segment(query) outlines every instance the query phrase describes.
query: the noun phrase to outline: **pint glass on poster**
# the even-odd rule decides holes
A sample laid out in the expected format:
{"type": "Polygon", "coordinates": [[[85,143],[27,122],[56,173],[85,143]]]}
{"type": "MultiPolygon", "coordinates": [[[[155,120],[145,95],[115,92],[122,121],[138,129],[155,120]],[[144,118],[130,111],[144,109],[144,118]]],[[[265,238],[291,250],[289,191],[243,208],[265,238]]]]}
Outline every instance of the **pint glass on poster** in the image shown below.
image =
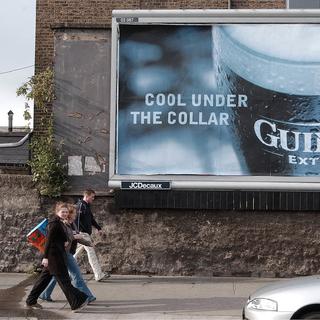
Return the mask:
{"type": "Polygon", "coordinates": [[[224,93],[243,94],[247,96],[248,106],[244,108],[235,108],[230,112],[230,116],[235,150],[244,157],[247,168],[243,168],[243,174],[266,176],[315,176],[320,175],[320,26],[303,24],[284,25],[276,24],[254,24],[252,25],[223,25],[213,26],[212,32],[213,38],[213,56],[218,89],[224,93]]]}

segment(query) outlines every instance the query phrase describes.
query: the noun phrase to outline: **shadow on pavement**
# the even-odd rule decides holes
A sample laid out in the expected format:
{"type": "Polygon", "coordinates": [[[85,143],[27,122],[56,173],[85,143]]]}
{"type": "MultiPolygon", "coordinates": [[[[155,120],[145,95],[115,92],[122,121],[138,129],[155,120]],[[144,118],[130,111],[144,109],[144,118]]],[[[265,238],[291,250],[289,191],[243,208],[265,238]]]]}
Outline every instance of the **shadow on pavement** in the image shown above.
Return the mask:
{"type": "Polygon", "coordinates": [[[27,287],[33,284],[38,275],[34,274],[13,287],[5,289],[0,289],[0,317],[23,317],[27,318],[50,319],[62,319],[61,316],[53,312],[45,310],[38,310],[28,309],[24,307],[25,303],[23,300],[26,294],[27,287]]]}

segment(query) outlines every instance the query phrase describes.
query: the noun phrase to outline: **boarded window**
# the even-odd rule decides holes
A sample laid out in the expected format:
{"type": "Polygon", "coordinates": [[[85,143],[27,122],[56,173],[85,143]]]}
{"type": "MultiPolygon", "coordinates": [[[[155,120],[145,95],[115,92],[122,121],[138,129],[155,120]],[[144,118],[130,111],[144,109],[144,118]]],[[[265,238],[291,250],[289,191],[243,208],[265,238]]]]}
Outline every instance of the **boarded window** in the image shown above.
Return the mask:
{"type": "Polygon", "coordinates": [[[54,104],[54,122],[55,134],[58,140],[63,141],[63,147],[68,168],[68,173],[72,191],[79,191],[89,187],[101,191],[106,190],[108,177],[109,124],[110,84],[110,42],[111,34],[110,30],[76,30],[69,29],[55,32],[55,58],[54,63],[55,75],[56,97],[54,104]]]}

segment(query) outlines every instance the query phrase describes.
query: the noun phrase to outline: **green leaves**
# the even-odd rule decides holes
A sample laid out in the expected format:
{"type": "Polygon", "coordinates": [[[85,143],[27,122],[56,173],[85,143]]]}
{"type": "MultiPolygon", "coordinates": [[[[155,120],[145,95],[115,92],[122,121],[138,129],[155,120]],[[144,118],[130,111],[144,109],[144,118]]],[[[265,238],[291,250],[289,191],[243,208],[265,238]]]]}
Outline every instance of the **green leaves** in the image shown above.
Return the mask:
{"type": "MultiPolygon", "coordinates": [[[[67,173],[66,165],[63,161],[62,144],[57,145],[54,139],[53,130],[53,118],[48,109],[47,106],[52,103],[55,98],[54,91],[54,74],[52,68],[48,68],[45,70],[37,74],[19,88],[18,87],[17,94],[19,96],[23,96],[28,100],[34,100],[35,107],[40,108],[44,111],[44,115],[40,118],[40,122],[46,125],[47,130],[44,134],[33,136],[30,146],[32,155],[28,164],[30,165],[34,181],[41,195],[45,195],[51,197],[58,197],[67,187],[67,173]]],[[[31,115],[26,107],[24,116],[27,121],[30,120],[31,115]]]]}
{"type": "Polygon", "coordinates": [[[28,100],[34,100],[35,106],[42,108],[47,112],[48,111],[46,107],[47,104],[52,103],[55,98],[54,89],[54,73],[52,69],[48,67],[48,68],[41,72],[31,77],[30,80],[25,83],[17,89],[17,96],[24,96],[28,100]]]}
{"type": "Polygon", "coordinates": [[[52,136],[49,132],[47,135],[35,137],[31,143],[32,158],[29,162],[33,176],[33,180],[36,184],[41,195],[45,195],[51,197],[58,197],[67,187],[67,177],[66,170],[67,172],[66,164],[63,164],[62,158],[63,156],[61,145],[56,145],[52,136]]]}

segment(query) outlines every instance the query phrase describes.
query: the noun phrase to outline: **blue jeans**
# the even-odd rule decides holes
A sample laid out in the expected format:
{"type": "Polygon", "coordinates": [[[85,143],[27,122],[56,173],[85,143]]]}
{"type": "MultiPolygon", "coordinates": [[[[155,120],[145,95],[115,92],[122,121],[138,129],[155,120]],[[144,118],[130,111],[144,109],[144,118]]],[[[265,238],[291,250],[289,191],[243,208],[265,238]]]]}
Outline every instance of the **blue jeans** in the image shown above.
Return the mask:
{"type": "MultiPolygon", "coordinates": [[[[68,253],[67,254],[67,266],[72,283],[73,286],[77,288],[84,293],[89,297],[89,301],[91,301],[95,300],[95,297],[87,286],[83,278],[79,267],[75,259],[72,254],[68,253]]],[[[51,295],[55,287],[56,283],[56,278],[55,280],[54,276],[46,288],[41,294],[38,298],[45,300],[49,300],[51,299],[51,295]]]]}

